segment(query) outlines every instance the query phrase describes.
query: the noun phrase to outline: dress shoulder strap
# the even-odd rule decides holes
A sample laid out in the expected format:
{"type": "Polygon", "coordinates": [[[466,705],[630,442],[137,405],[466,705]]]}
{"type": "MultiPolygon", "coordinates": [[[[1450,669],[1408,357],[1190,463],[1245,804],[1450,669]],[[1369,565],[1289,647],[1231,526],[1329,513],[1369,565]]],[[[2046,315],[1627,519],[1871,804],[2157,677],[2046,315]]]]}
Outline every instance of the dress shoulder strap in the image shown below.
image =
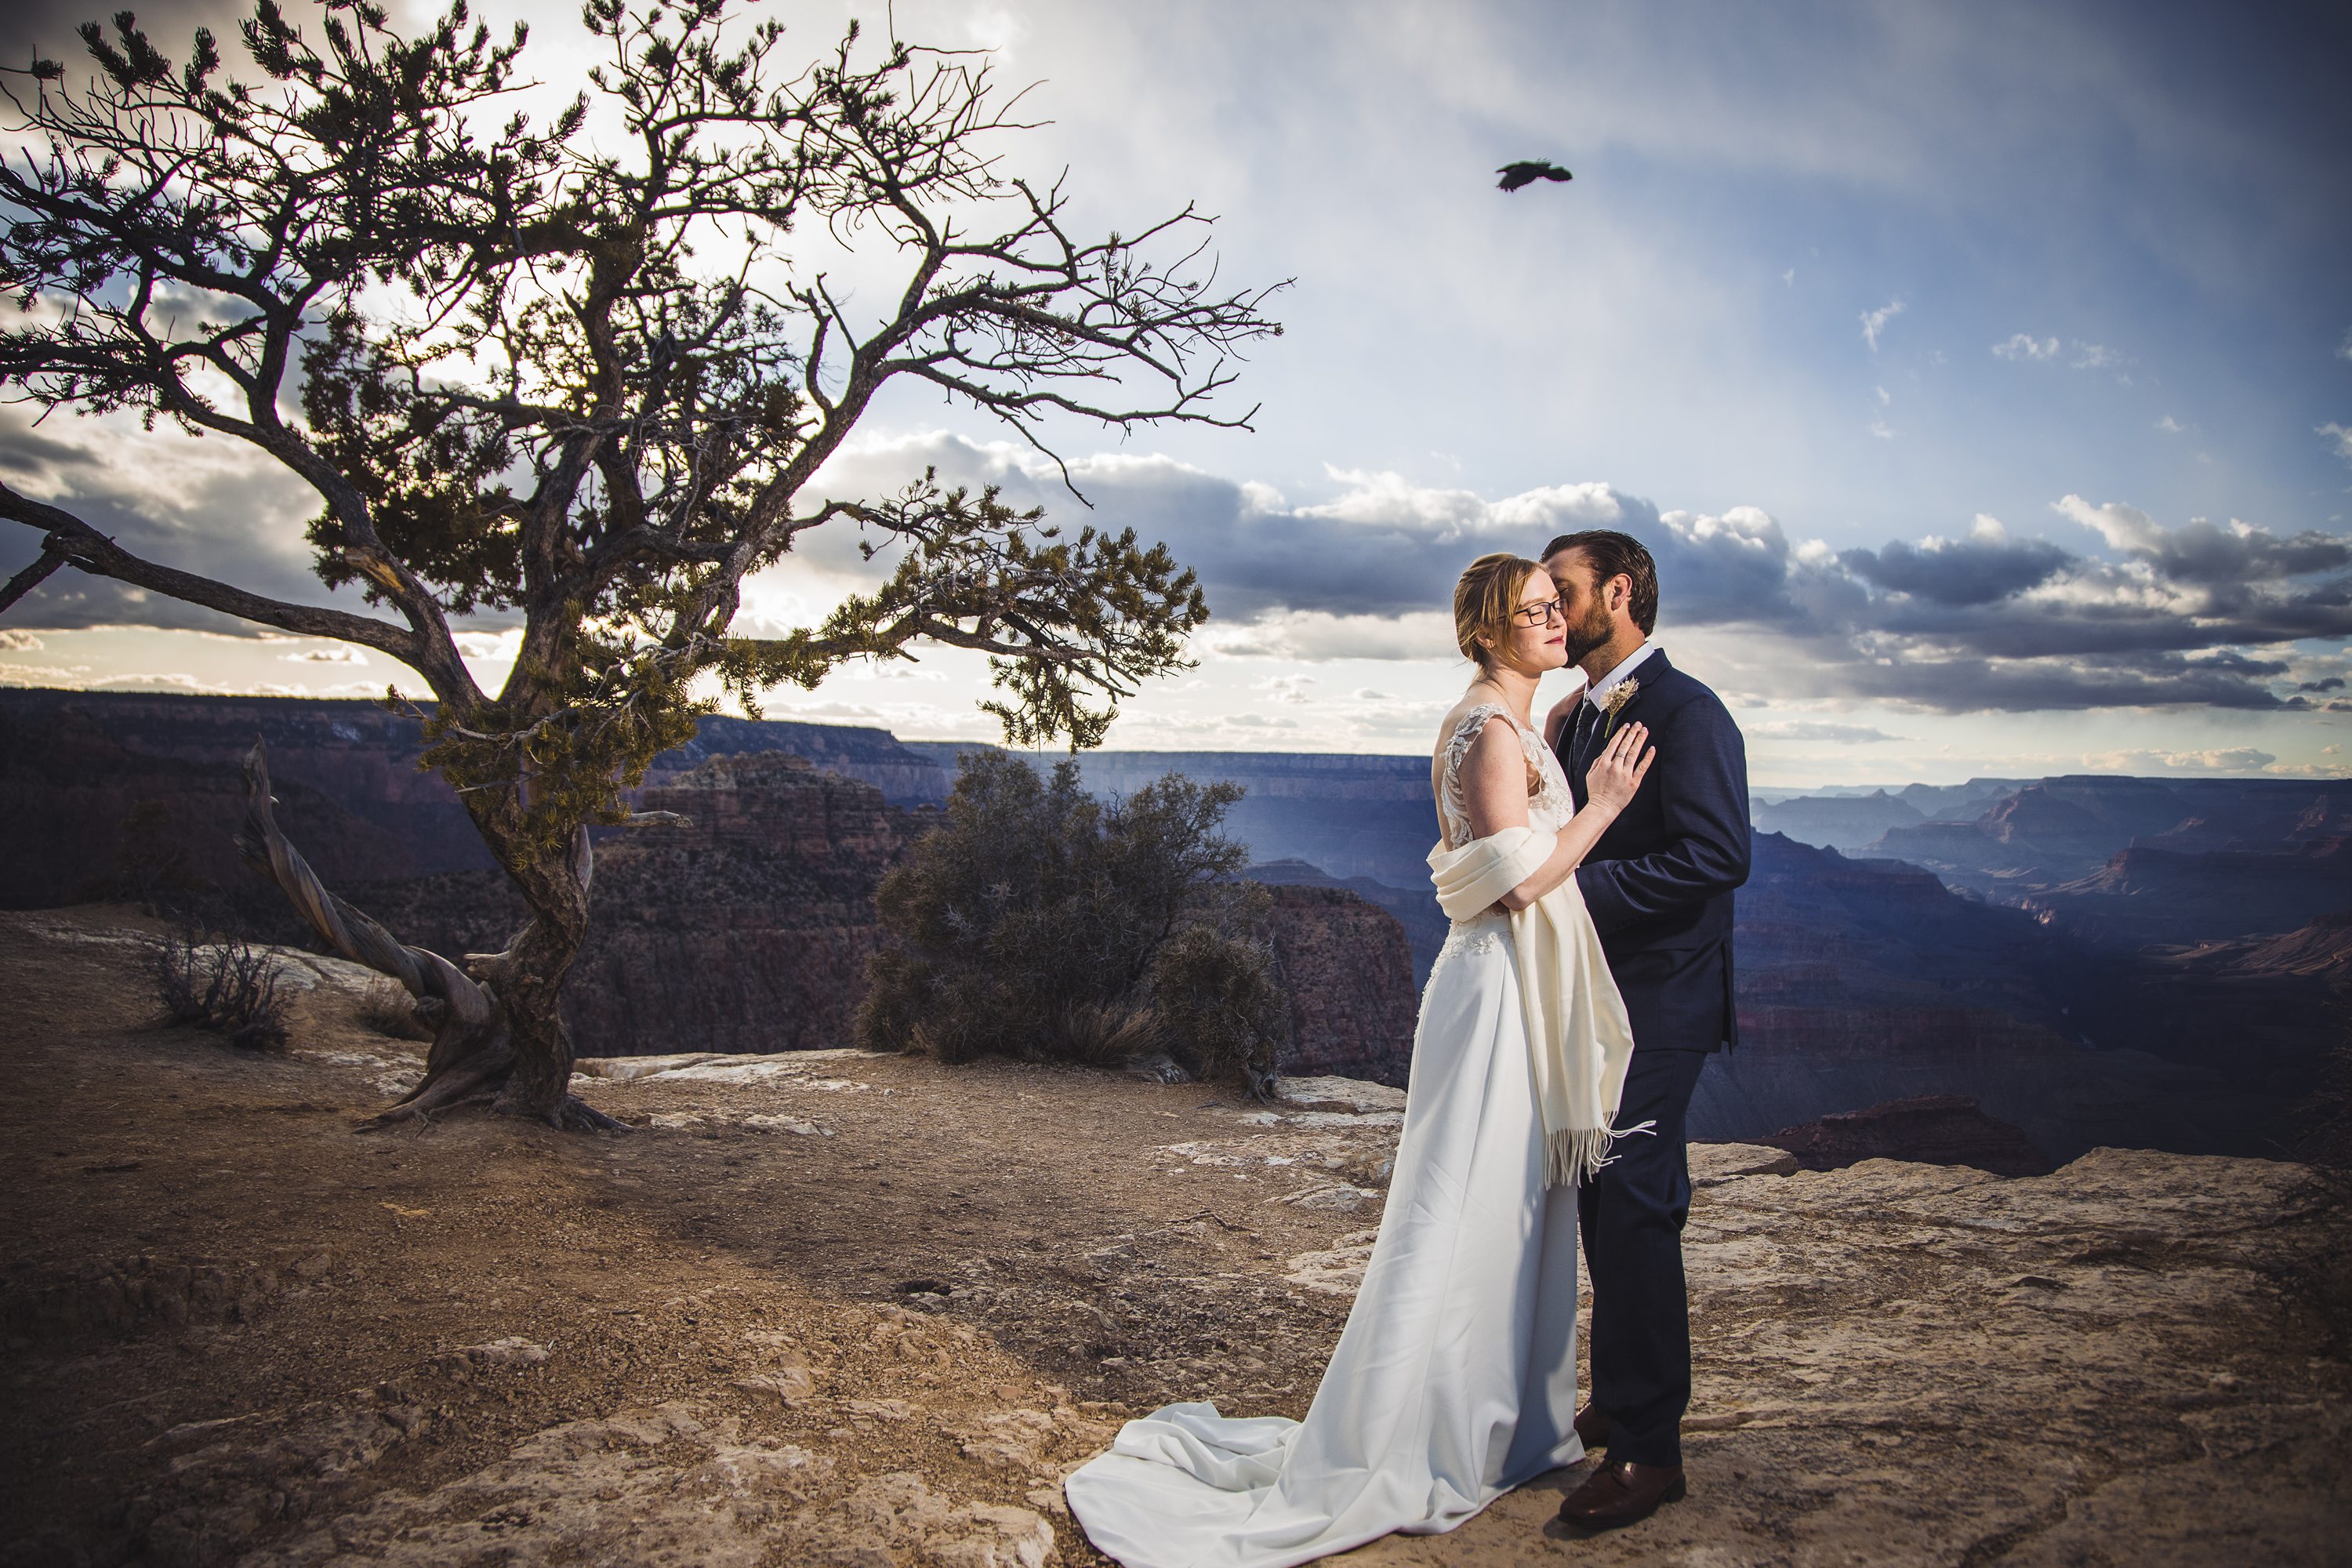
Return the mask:
{"type": "Polygon", "coordinates": [[[1494,719],[1500,718],[1510,723],[1515,732],[1523,733],[1506,708],[1499,704],[1487,703],[1478,705],[1466,711],[1458,721],[1447,743],[1447,772],[1450,776],[1454,773],[1467,751],[1484,731],[1486,725],[1494,719]]]}
{"type": "Polygon", "coordinates": [[[1445,743],[1441,780],[1440,805],[1446,843],[1455,848],[1472,837],[1466,802],[1460,780],[1462,762],[1488,722],[1496,718],[1504,719],[1520,737],[1524,750],[1528,736],[1502,705],[1488,703],[1472,708],[1460,718],[1445,743]]]}

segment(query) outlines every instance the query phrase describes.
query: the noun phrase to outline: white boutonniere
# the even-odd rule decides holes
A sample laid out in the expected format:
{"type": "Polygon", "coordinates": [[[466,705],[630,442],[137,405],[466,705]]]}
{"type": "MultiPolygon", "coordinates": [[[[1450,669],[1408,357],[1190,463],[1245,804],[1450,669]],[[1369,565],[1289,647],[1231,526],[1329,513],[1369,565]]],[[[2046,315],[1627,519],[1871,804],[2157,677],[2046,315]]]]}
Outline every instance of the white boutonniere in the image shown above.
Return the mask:
{"type": "Polygon", "coordinates": [[[1601,705],[1604,720],[1602,737],[1604,741],[1612,733],[1622,711],[1639,691],[1639,679],[1630,677],[1611,690],[1603,700],[1601,705]]]}

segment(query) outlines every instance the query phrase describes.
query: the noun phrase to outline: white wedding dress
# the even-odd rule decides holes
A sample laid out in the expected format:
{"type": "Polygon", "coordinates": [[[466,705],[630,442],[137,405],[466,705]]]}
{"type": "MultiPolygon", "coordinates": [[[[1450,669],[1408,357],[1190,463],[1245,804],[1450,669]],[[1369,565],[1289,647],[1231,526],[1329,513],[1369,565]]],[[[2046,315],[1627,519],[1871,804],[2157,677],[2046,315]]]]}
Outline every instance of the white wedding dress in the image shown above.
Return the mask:
{"type": "MultiPolygon", "coordinates": [[[[1175,1404],[1125,1426],[1112,1448],[1067,1478],[1066,1501],[1094,1543],[1127,1568],[1282,1568],[1347,1550],[1391,1532],[1436,1533],[1454,1529],[1506,1491],[1583,1455],[1574,1433],[1577,1284],[1575,1188],[1543,1185],[1545,1139],[1535,1092],[1508,917],[1491,912],[1454,926],[1423,994],[1404,1125],[1376,1245],[1345,1329],[1305,1420],[1221,1417],[1211,1404],[1175,1404]]],[[[1507,713],[1491,705],[1466,713],[1445,747],[1439,801],[1447,847],[1472,838],[1457,775],[1465,753],[1486,721],[1507,713]]],[[[1518,729],[1539,792],[1528,804],[1531,827],[1557,833],[1574,811],[1567,782],[1538,735],[1518,729]]]]}

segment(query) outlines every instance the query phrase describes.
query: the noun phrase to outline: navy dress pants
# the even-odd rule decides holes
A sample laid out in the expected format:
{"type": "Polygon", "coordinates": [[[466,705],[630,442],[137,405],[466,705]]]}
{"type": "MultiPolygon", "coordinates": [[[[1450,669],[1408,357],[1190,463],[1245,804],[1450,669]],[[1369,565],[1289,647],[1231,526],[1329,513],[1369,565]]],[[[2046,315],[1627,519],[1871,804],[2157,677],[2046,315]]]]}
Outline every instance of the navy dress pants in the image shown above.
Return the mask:
{"type": "Polygon", "coordinates": [[[1633,1054],[1615,1124],[1624,1129],[1654,1120],[1654,1133],[1632,1133],[1615,1142],[1612,1163],[1579,1188],[1579,1230],[1594,1300],[1587,1332],[1591,1366],[1591,1403],[1611,1418],[1610,1458],[1649,1466],[1679,1465],[1679,1426],[1689,1402],[1691,1381],[1688,1315],[1680,1238],[1691,1196],[1685,1135],[1687,1110],[1707,1052],[1638,1047],[1633,1054]]]}

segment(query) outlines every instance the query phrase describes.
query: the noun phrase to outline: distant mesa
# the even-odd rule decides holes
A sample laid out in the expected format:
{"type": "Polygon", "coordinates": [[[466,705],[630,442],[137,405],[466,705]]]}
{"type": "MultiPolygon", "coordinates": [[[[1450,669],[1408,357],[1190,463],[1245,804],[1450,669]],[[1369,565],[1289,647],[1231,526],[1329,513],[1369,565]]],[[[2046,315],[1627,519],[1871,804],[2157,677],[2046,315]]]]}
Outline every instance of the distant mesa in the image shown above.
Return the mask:
{"type": "Polygon", "coordinates": [[[1911,803],[1882,789],[1864,796],[1803,796],[1755,806],[1751,817],[1756,827],[1786,835],[1801,842],[1851,851],[1873,843],[1890,829],[1916,826],[1927,820],[1926,814],[1911,803]]]}

